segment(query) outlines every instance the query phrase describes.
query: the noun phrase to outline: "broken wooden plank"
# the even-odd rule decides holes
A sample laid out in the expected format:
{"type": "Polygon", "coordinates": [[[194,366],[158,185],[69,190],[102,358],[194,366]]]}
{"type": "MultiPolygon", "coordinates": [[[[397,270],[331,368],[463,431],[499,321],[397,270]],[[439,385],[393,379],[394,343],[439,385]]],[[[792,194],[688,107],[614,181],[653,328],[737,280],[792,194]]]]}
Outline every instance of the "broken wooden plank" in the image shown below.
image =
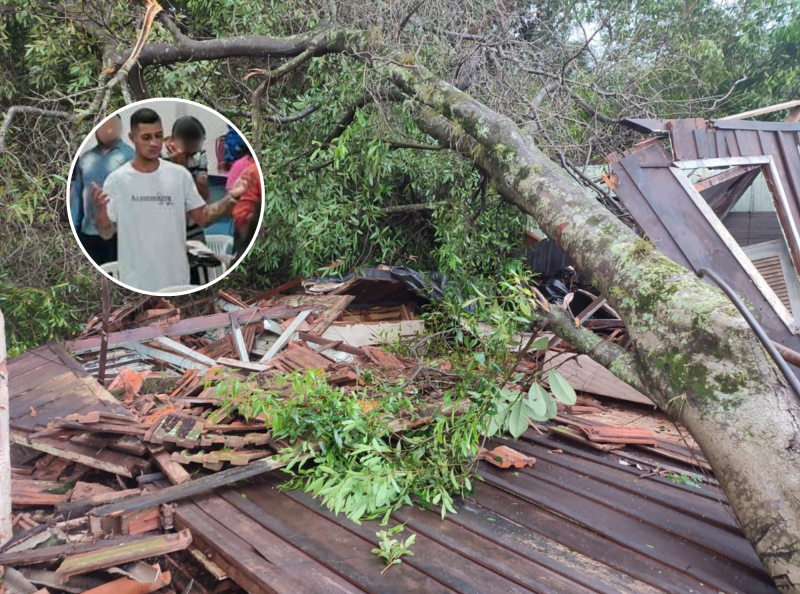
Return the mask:
{"type": "Polygon", "coordinates": [[[172,579],[171,572],[167,571],[159,574],[155,581],[151,582],[139,582],[127,577],[123,577],[83,592],[83,594],[149,594],[165,587],[170,584],[172,579]]]}
{"type": "MultiPolygon", "coordinates": [[[[168,337],[175,338],[181,336],[209,331],[230,325],[230,318],[229,313],[220,313],[183,320],[179,322],[162,326],[150,326],[112,333],[108,337],[108,348],[116,348],[125,344],[147,341],[160,337],[168,337]]],[[[265,319],[278,319],[290,317],[304,311],[315,311],[321,309],[320,305],[313,304],[309,305],[303,304],[298,306],[278,305],[270,307],[256,307],[240,310],[236,312],[239,321],[244,324],[265,319]]],[[[66,348],[74,354],[81,354],[100,351],[100,337],[91,337],[65,343],[66,348]]]]}
{"type": "Polygon", "coordinates": [[[131,478],[149,470],[149,463],[143,459],[113,451],[107,450],[99,452],[92,448],[65,441],[46,438],[29,438],[13,430],[9,435],[11,442],[80,463],[88,467],[131,478]]]}
{"type": "Polygon", "coordinates": [[[203,552],[196,548],[191,548],[190,551],[191,555],[218,581],[224,580],[229,576],[215,563],[208,558],[203,552]]]}
{"type": "Polygon", "coordinates": [[[352,346],[341,340],[334,340],[315,335],[307,332],[301,332],[297,335],[301,340],[327,347],[327,348],[340,351],[360,357],[366,357],[366,353],[362,349],[352,346]]]}
{"type": "Polygon", "coordinates": [[[286,291],[300,285],[303,281],[303,277],[298,277],[285,283],[266,292],[262,293],[247,301],[247,305],[252,305],[260,301],[269,299],[286,291]]]}
{"type": "Polygon", "coordinates": [[[237,351],[238,356],[241,361],[246,363],[249,362],[249,356],[248,352],[236,312],[231,312],[229,316],[231,321],[231,326],[234,345],[237,351]]]}
{"type": "Polygon", "coordinates": [[[93,511],[95,516],[104,516],[115,515],[172,502],[203,493],[234,482],[278,469],[287,465],[282,456],[274,455],[269,458],[258,460],[246,466],[232,468],[179,485],[168,487],[133,499],[99,507],[93,511]]]}
{"type": "Polygon", "coordinates": [[[55,506],[69,500],[69,493],[71,490],[64,484],[53,481],[12,479],[11,484],[11,501],[13,506],[55,506]]]}
{"type": "Polygon", "coordinates": [[[608,444],[596,443],[588,440],[582,432],[577,427],[563,426],[549,427],[547,429],[549,434],[571,440],[601,451],[607,452],[624,448],[625,444],[608,444]]]}
{"type": "Polygon", "coordinates": [[[191,532],[187,529],[177,533],[161,535],[122,545],[109,547],[90,552],[70,556],[65,559],[56,571],[56,575],[61,582],[66,581],[69,577],[130,562],[179,551],[187,548],[192,542],[191,532]]]}
{"type": "Polygon", "coordinates": [[[215,361],[214,360],[183,344],[169,337],[158,337],[154,341],[166,348],[173,350],[209,367],[215,365],[215,361]]]}
{"type": "Polygon", "coordinates": [[[71,438],[70,441],[78,445],[99,449],[106,448],[133,455],[141,458],[146,452],[146,447],[136,436],[124,435],[117,438],[109,438],[85,433],[71,438]]]}
{"type": "Polygon", "coordinates": [[[246,362],[225,357],[219,357],[216,362],[219,364],[227,366],[246,370],[259,373],[262,372],[267,371],[272,368],[267,366],[250,362],[246,362]]]}
{"type": "Polygon", "coordinates": [[[126,348],[129,348],[150,359],[169,364],[184,370],[192,369],[202,371],[208,370],[208,365],[182,355],[177,354],[152,347],[138,342],[120,345],[126,348]]]}
{"type": "Polygon", "coordinates": [[[14,566],[31,565],[54,562],[71,555],[90,552],[109,547],[114,547],[139,541],[151,536],[137,536],[116,537],[112,539],[78,543],[72,543],[22,551],[9,552],[0,554],[0,565],[7,566],[14,566]]]}
{"type": "Polygon", "coordinates": [[[657,442],[653,435],[647,429],[631,427],[619,427],[600,425],[580,425],[579,427],[590,441],[597,443],[626,444],[634,444],[656,446],[657,442]]]}
{"type": "Polygon", "coordinates": [[[75,499],[67,503],[59,504],[57,507],[58,512],[66,519],[80,517],[95,507],[137,496],[141,494],[142,490],[137,488],[118,491],[113,491],[109,493],[103,493],[79,499],[75,499]]]}
{"type": "Polygon", "coordinates": [[[172,460],[169,452],[162,448],[152,447],[148,447],[157,465],[167,477],[173,485],[182,484],[191,480],[191,475],[179,464],[172,460]]]}
{"type": "Polygon", "coordinates": [[[311,312],[309,311],[304,311],[297,316],[264,356],[259,360],[262,363],[271,359],[291,340],[298,328],[311,312]]]}

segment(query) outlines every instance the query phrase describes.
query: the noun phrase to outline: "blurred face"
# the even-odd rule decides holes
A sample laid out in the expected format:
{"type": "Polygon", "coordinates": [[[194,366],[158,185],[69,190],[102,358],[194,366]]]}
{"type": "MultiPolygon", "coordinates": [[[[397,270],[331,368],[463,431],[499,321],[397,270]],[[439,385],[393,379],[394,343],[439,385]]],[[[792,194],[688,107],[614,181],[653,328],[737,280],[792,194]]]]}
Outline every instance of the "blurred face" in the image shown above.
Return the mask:
{"type": "Polygon", "coordinates": [[[203,144],[203,139],[198,139],[194,140],[185,142],[186,148],[186,152],[192,154],[198,152],[202,150],[203,144]]]}
{"type": "Polygon", "coordinates": [[[151,124],[140,124],[130,132],[130,139],[134,146],[137,155],[147,160],[157,160],[161,154],[163,141],[164,141],[162,124],[160,122],[151,124]]]}
{"type": "Polygon", "coordinates": [[[96,130],[96,137],[99,143],[107,146],[113,144],[119,140],[121,136],[121,123],[120,119],[116,117],[112,117],[101,125],[102,126],[96,130]]]}

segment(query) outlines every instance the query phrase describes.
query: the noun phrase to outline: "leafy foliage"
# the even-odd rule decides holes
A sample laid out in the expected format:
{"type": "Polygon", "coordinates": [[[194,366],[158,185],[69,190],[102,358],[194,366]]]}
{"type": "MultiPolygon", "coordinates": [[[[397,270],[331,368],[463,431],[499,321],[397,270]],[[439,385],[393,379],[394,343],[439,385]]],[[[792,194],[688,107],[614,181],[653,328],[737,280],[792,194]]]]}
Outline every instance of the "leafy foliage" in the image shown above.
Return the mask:
{"type": "Polygon", "coordinates": [[[392,537],[393,535],[398,534],[404,531],[404,524],[400,524],[387,530],[377,532],[376,535],[379,539],[379,548],[373,548],[372,553],[384,559],[387,566],[382,573],[393,565],[402,563],[401,556],[413,556],[414,554],[409,548],[414,544],[417,534],[413,534],[403,542],[392,537]]]}
{"type": "MultiPolygon", "coordinates": [[[[299,488],[320,499],[329,509],[356,521],[379,518],[385,524],[393,511],[408,503],[440,508],[442,514],[455,513],[454,498],[472,492],[478,453],[487,437],[508,435],[518,439],[532,421],[545,421],[556,416],[556,400],[573,405],[576,393],[554,369],[547,373],[550,390],[541,386],[546,376],[540,370],[530,374],[516,373],[518,353],[513,352],[521,331],[530,327],[535,306],[530,304],[530,277],[519,262],[508,264],[502,283],[503,293],[488,294],[473,287],[449,288],[446,299],[425,315],[427,327],[437,330],[415,340],[427,343],[424,354],[414,350],[428,366],[443,358],[452,364],[451,372],[457,378],[442,388],[441,397],[431,401],[430,390],[424,380],[408,385],[405,378],[394,380],[367,369],[361,370],[362,388],[346,390],[329,385],[322,371],[295,372],[263,387],[254,379],[220,381],[216,392],[227,399],[222,408],[236,411],[248,418],[266,418],[274,438],[290,445],[282,454],[288,463],[286,470],[294,477],[284,488],[299,488]],[[464,300],[465,291],[476,297],[464,300]]],[[[546,350],[547,340],[529,340],[528,349],[546,350]]],[[[410,347],[396,346],[401,351],[410,347]]]]}
{"type": "MultiPolygon", "coordinates": [[[[800,12],[794,0],[660,2],[557,1],[543,4],[445,1],[422,4],[397,41],[409,62],[422,63],[441,78],[472,81],[468,92],[532,132],[538,145],[557,158],[559,151],[580,164],[631,145],[631,135],[615,126],[599,126],[562,87],[547,94],[537,109],[531,103],[549,82],[560,81],[607,116],[716,116],[795,98],[800,74],[795,58],[800,37],[800,12]],[[484,45],[437,31],[443,21],[455,30],[487,36],[484,45]],[[585,36],[599,28],[587,46],[585,36]]],[[[321,56],[270,87],[262,114],[260,158],[266,174],[266,213],[260,242],[241,268],[224,282],[259,289],[340,261],[339,271],[385,262],[444,272],[466,279],[494,279],[506,261],[522,254],[522,216],[490,187],[484,196],[479,173],[468,163],[448,152],[397,148],[397,143],[430,144],[414,123],[416,103],[384,100],[388,81],[378,79],[364,63],[339,55],[321,56]],[[266,115],[289,115],[319,104],[312,116],[287,124],[266,121],[266,115]],[[380,100],[365,102],[337,137],[330,137],[356,102],[366,97],[380,100]],[[414,204],[439,204],[431,208],[390,215],[387,208],[414,204]]],[[[4,291],[37,292],[65,283],[65,317],[45,329],[12,325],[15,344],[34,344],[69,331],[73,320],[96,310],[98,274],[85,261],[70,234],[64,208],[65,184],[72,155],[92,123],[24,116],[16,120],[8,139],[9,151],[0,157],[0,236],[11,238],[13,248],[0,255],[0,269],[8,273],[4,291]]],[[[0,100],[3,110],[17,103],[81,114],[90,106],[104,66],[136,41],[142,8],[138,4],[108,0],[86,4],[58,0],[47,4],[7,0],[0,23],[0,100]]],[[[170,3],[182,31],[198,40],[246,34],[291,36],[325,25],[321,5],[301,0],[176,0],[170,3]]],[[[145,71],[144,81],[151,96],[183,97],[215,105],[252,139],[251,95],[260,79],[242,80],[249,67],[274,68],[274,60],[245,58],[177,64],[145,71]]],[[[371,3],[338,2],[340,23],[384,40],[394,40],[398,23],[417,0],[396,0],[377,12],[371,3]]],[[[158,22],[151,31],[151,42],[172,43],[171,34],[158,22]]],[[[121,107],[123,98],[116,89],[107,108],[121,107]]],[[[46,320],[50,314],[32,309],[29,316],[46,320]]]]}

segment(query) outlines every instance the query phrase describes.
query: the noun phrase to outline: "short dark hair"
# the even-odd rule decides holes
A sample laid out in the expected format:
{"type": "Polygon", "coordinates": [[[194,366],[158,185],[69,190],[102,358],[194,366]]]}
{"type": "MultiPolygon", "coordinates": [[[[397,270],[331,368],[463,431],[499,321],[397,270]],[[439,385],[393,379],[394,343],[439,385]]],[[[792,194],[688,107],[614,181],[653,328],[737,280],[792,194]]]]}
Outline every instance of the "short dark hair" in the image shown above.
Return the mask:
{"type": "Polygon", "coordinates": [[[184,116],[175,121],[172,130],[172,136],[187,141],[193,141],[204,140],[206,136],[206,130],[198,119],[192,116],[184,116]]]}
{"type": "Polygon", "coordinates": [[[153,124],[161,122],[161,118],[153,109],[146,108],[139,109],[131,115],[130,124],[132,130],[134,130],[141,124],[153,124]]]}

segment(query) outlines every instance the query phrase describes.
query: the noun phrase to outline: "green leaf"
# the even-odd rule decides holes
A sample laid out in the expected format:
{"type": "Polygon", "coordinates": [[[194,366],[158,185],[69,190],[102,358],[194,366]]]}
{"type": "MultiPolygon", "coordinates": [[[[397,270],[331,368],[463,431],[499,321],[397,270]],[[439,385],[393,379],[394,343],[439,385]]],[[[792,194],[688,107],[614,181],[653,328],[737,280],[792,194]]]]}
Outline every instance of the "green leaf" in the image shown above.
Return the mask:
{"type": "Polygon", "coordinates": [[[547,409],[545,415],[543,419],[534,419],[537,420],[544,421],[552,419],[556,417],[558,413],[557,406],[556,402],[554,398],[548,394],[546,399],[547,409]]]}
{"type": "Polygon", "coordinates": [[[545,420],[544,418],[547,413],[547,401],[552,399],[540,385],[534,382],[529,389],[528,394],[527,402],[532,410],[536,420],[545,420]]]}
{"type": "Polygon", "coordinates": [[[550,340],[546,335],[535,340],[531,346],[532,349],[539,351],[546,351],[550,340]]]}
{"type": "Polygon", "coordinates": [[[526,405],[525,407],[522,397],[512,405],[508,420],[508,427],[509,431],[514,438],[517,439],[523,434],[528,427],[528,421],[529,417],[528,413],[530,410],[526,405]]]}
{"type": "Polygon", "coordinates": [[[485,365],[485,360],[486,358],[484,353],[480,352],[481,353],[475,353],[474,356],[475,360],[481,365],[485,365]]]}
{"type": "Polygon", "coordinates": [[[552,393],[559,400],[565,404],[570,406],[575,404],[577,400],[577,396],[574,390],[564,377],[555,370],[548,371],[548,379],[552,393]]]}

